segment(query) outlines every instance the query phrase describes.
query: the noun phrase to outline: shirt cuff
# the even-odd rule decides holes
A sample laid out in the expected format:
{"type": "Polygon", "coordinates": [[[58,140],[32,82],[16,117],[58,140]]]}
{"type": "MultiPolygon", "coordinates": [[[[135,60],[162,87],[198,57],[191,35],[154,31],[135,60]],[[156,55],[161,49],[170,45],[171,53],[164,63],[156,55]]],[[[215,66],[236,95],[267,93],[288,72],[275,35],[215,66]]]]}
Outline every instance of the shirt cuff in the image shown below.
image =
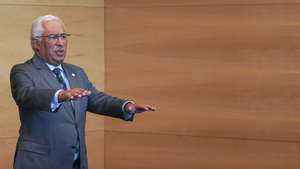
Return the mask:
{"type": "Polygon", "coordinates": [[[134,104],[134,102],[132,101],[125,101],[122,106],[122,110],[125,114],[126,112],[125,108],[128,103],[130,103],[134,104]]]}
{"type": "Polygon", "coordinates": [[[126,112],[125,108],[128,103],[130,103],[134,104],[134,102],[132,101],[127,101],[123,103],[122,108],[124,120],[128,121],[132,121],[134,117],[134,113],[132,112],[126,112]]]}
{"type": "Polygon", "coordinates": [[[58,96],[59,92],[64,91],[61,89],[59,90],[57,90],[54,95],[52,99],[50,104],[51,110],[51,112],[55,112],[57,109],[58,108],[59,108],[62,103],[59,103],[58,100],[58,96]]]}

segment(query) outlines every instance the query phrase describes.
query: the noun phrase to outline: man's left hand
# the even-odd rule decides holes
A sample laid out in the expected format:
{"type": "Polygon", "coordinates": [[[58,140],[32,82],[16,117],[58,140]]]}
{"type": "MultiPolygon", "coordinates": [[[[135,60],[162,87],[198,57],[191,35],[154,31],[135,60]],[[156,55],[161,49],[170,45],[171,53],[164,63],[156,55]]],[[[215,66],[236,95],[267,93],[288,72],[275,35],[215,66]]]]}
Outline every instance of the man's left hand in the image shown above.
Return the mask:
{"type": "Polygon", "coordinates": [[[149,105],[141,104],[132,103],[128,103],[125,108],[126,113],[127,112],[136,113],[142,113],[146,111],[155,111],[156,109],[157,108],[149,105]]]}

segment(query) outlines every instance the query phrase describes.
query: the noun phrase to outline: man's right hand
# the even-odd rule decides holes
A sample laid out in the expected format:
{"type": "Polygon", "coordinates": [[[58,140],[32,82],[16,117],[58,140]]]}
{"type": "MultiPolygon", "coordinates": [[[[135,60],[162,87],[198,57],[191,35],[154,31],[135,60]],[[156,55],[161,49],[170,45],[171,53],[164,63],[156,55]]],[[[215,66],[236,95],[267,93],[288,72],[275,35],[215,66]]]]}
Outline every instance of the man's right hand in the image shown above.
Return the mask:
{"type": "Polygon", "coordinates": [[[72,88],[74,89],[65,90],[61,90],[63,91],[59,92],[58,97],[58,102],[62,102],[66,101],[73,100],[83,97],[87,96],[91,94],[91,91],[83,89],[84,88],[72,88]]]}

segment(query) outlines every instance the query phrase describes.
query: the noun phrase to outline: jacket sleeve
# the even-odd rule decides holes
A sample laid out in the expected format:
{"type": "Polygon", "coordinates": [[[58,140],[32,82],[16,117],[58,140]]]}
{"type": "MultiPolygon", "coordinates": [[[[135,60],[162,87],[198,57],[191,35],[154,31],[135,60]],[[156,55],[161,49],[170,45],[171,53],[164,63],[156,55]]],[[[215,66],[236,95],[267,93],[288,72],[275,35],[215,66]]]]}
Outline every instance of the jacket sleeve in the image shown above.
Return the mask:
{"type": "Polygon", "coordinates": [[[34,110],[39,111],[45,111],[49,112],[51,110],[50,105],[52,99],[54,95],[56,90],[55,89],[51,89],[39,88],[39,87],[35,85],[33,76],[35,76],[27,69],[31,69],[28,66],[26,69],[26,65],[16,65],[14,66],[13,66],[10,73],[10,77],[11,89],[12,95],[16,103],[20,109],[34,110]]]}
{"type": "Polygon", "coordinates": [[[130,116],[130,118],[129,119],[127,113],[123,112],[123,105],[128,101],[126,100],[111,96],[103,92],[98,91],[88,79],[87,75],[85,74],[83,70],[82,69],[83,76],[85,80],[87,83],[87,89],[91,91],[91,95],[89,96],[88,97],[87,111],[94,113],[113,117],[122,119],[128,121],[132,121],[134,117],[134,115],[130,116]]]}

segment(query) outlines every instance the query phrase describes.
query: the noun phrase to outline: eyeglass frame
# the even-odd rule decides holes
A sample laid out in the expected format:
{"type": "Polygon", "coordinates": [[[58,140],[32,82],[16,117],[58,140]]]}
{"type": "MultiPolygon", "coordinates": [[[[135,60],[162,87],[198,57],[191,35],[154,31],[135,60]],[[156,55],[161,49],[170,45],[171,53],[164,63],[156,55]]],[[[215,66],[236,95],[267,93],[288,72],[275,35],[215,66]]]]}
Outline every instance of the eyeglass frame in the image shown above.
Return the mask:
{"type": "Polygon", "coordinates": [[[71,36],[71,34],[65,33],[59,33],[57,34],[52,34],[39,36],[35,36],[35,38],[40,38],[45,37],[50,41],[54,41],[52,42],[59,40],[59,38],[62,40],[66,40],[67,38],[67,37],[71,36]]]}

